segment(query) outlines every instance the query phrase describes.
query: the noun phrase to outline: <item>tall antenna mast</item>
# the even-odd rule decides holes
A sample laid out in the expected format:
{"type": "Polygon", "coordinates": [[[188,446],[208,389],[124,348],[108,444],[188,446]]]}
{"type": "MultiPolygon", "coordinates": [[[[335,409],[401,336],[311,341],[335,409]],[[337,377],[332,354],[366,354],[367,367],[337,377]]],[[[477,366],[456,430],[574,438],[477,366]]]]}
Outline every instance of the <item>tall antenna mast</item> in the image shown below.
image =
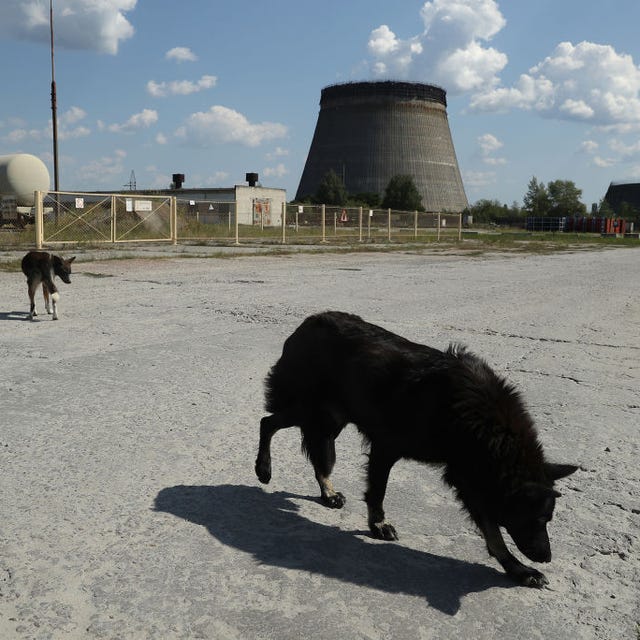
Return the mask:
{"type": "Polygon", "coordinates": [[[58,156],[58,150],[57,111],[57,101],[55,76],[54,53],[54,41],[53,18],[53,0],[50,0],[50,31],[51,53],[51,101],[52,117],[53,139],[53,152],[54,174],[54,191],[59,191],[58,156]]]}

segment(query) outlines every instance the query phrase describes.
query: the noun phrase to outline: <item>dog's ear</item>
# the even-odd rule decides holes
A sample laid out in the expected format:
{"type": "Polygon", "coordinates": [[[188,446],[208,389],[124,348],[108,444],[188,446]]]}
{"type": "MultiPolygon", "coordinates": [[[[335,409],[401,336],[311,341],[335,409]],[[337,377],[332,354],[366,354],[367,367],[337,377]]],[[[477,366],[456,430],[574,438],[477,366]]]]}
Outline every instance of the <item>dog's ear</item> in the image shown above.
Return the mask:
{"type": "Polygon", "coordinates": [[[69,263],[72,263],[76,258],[76,256],[74,256],[70,258],[66,261],[69,263]]]}
{"type": "Polygon", "coordinates": [[[566,477],[572,474],[580,468],[577,465],[549,463],[545,463],[545,471],[548,478],[553,481],[566,477]]]}

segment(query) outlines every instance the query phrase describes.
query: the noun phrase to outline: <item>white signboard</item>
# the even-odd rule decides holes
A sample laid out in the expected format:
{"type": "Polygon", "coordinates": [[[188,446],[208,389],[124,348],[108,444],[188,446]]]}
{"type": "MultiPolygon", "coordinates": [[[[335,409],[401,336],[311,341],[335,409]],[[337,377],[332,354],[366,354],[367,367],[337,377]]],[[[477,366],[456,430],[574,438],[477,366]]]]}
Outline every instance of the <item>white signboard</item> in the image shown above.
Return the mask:
{"type": "Polygon", "coordinates": [[[149,212],[153,211],[152,201],[146,200],[136,200],[134,204],[136,212],[149,212]]]}

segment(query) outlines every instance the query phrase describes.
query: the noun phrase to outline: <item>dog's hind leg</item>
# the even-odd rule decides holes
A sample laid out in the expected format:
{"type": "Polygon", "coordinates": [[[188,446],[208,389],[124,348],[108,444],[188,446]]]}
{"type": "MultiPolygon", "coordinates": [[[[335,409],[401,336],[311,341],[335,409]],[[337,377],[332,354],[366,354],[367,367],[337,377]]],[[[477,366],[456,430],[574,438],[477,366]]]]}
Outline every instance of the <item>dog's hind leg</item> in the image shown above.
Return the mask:
{"type": "Polygon", "coordinates": [[[394,527],[385,518],[383,503],[389,476],[391,469],[399,457],[387,451],[383,451],[372,443],[369,457],[368,470],[368,486],[365,495],[365,500],[368,510],[368,522],[370,530],[375,538],[387,540],[397,540],[398,536],[394,527]]]}
{"type": "Polygon", "coordinates": [[[57,308],[57,303],[59,299],[59,293],[53,281],[53,276],[51,273],[48,278],[43,279],[42,284],[44,300],[45,300],[45,308],[48,314],[52,314],[52,319],[57,321],[58,317],[57,308]],[[51,299],[52,305],[50,302],[51,299]]]}
{"type": "Polygon", "coordinates": [[[320,489],[322,503],[326,506],[338,509],[344,506],[346,499],[342,493],[336,491],[330,479],[336,461],[335,440],[344,426],[337,423],[332,419],[328,417],[323,420],[315,418],[313,423],[307,423],[301,427],[303,438],[302,445],[303,449],[308,456],[314,468],[315,476],[320,489]]]}
{"type": "Polygon", "coordinates": [[[492,556],[499,562],[509,576],[521,585],[536,588],[541,588],[548,584],[548,580],[544,574],[533,568],[525,565],[521,562],[508,550],[498,525],[486,519],[478,518],[474,517],[485,539],[489,553],[492,556]]]}
{"type": "Polygon", "coordinates": [[[258,478],[263,484],[268,484],[271,479],[271,454],[270,450],[271,440],[273,436],[278,430],[295,426],[295,423],[287,413],[276,413],[262,418],[260,424],[260,434],[258,455],[255,464],[255,471],[258,478]]]}
{"type": "Polygon", "coordinates": [[[40,280],[36,278],[28,278],[28,293],[30,302],[30,306],[29,319],[32,319],[39,314],[37,314],[35,298],[36,291],[39,284],[40,284],[40,280]]]}

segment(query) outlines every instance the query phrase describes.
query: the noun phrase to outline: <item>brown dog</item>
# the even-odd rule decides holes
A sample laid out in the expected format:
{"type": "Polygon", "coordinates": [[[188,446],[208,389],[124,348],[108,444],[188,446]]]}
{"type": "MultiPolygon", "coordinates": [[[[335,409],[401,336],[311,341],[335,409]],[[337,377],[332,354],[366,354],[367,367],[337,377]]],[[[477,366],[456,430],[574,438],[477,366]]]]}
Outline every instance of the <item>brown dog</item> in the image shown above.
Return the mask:
{"type": "Polygon", "coordinates": [[[52,320],[58,320],[57,303],[59,299],[59,293],[52,279],[57,275],[66,283],[70,283],[71,263],[75,260],[75,256],[67,260],[47,252],[37,251],[31,251],[24,256],[21,265],[22,270],[27,278],[30,307],[29,319],[33,319],[37,314],[35,300],[35,295],[37,288],[41,283],[47,313],[52,314],[52,320]],[[52,304],[50,304],[50,295],[52,304]]]}

